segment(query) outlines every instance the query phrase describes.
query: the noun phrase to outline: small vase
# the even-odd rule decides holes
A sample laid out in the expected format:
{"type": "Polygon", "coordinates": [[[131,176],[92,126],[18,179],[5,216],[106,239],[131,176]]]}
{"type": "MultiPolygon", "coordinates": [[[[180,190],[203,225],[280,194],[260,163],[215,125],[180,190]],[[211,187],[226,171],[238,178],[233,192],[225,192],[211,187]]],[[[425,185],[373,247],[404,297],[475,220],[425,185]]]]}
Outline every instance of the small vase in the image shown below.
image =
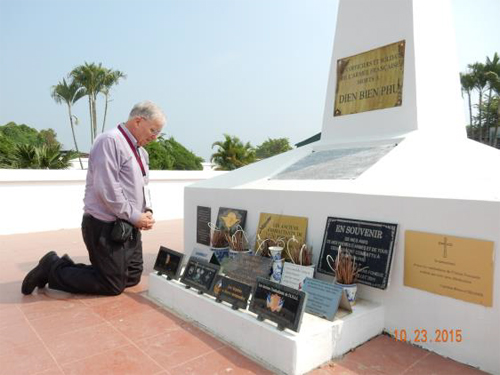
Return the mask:
{"type": "Polygon", "coordinates": [[[272,267],[272,273],[270,279],[272,281],[278,283],[280,283],[283,271],[284,262],[284,258],[277,260],[273,260],[272,267]]]}
{"type": "Polygon", "coordinates": [[[336,283],[336,284],[342,287],[346,292],[347,298],[351,305],[352,306],[356,303],[357,285],[358,284],[344,284],[337,282],[336,283]]]}
{"type": "Polygon", "coordinates": [[[268,248],[270,255],[273,260],[274,261],[282,259],[282,255],[283,247],[279,246],[272,246],[268,248]]]}
{"type": "Polygon", "coordinates": [[[219,263],[221,263],[223,259],[229,256],[229,247],[223,247],[219,248],[211,247],[211,249],[216,257],[219,263]]]}

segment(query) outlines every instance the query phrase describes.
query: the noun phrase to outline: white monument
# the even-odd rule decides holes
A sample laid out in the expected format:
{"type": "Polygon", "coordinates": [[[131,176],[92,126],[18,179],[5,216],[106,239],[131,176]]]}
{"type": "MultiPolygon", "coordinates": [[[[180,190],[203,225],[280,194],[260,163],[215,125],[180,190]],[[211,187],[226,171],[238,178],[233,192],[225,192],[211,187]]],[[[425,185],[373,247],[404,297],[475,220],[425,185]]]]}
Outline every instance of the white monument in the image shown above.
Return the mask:
{"type": "MultiPolygon", "coordinates": [[[[346,340],[356,332],[362,336],[337,350],[332,350],[331,356],[339,355],[382,330],[390,333],[405,330],[413,343],[442,355],[493,373],[500,372],[500,269],[494,258],[500,242],[500,151],[466,139],[450,2],[446,0],[340,0],[336,32],[326,99],[321,140],[317,142],[212,179],[189,186],[185,192],[185,225],[184,242],[187,255],[196,245],[196,206],[211,206],[213,221],[219,207],[231,207],[248,210],[247,229],[250,234],[256,233],[259,215],[263,212],[305,217],[309,219],[307,238],[314,248],[314,259],[318,261],[326,221],[328,216],[399,224],[388,287],[384,290],[361,285],[359,292],[364,301],[370,301],[381,326],[365,327],[363,318],[357,320],[353,331],[338,331],[329,337],[333,340],[346,340]],[[473,303],[404,285],[406,230],[494,242],[491,306],[473,303]],[[338,70],[341,60],[401,42],[404,56],[401,101],[380,109],[356,110],[350,114],[338,113],[335,101],[357,101],[382,94],[382,88],[341,94],[338,70]],[[460,330],[461,341],[435,342],[435,332],[460,330]],[[414,331],[425,329],[430,338],[425,342],[416,342],[414,331]]],[[[158,280],[152,276],[150,293],[154,298],[167,299],[158,280]]],[[[308,367],[302,364],[290,369],[279,368],[282,372],[301,373],[308,367]]],[[[217,333],[238,322],[229,320],[213,329],[217,333]]],[[[263,333],[262,323],[254,321],[256,335],[263,333]]],[[[357,71],[371,68],[366,61],[357,71]]],[[[186,304],[196,311],[195,299],[186,304]]],[[[278,351],[272,344],[265,351],[278,351]]],[[[243,349],[258,357],[251,349],[243,349]]]]}

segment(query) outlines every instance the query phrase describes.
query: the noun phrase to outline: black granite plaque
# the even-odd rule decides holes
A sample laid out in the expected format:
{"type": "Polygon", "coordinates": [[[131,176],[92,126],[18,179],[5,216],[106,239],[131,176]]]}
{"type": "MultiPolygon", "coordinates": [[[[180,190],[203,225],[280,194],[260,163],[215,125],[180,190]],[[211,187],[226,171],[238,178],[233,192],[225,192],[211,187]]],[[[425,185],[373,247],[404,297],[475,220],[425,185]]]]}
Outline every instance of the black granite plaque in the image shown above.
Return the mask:
{"type": "Polygon", "coordinates": [[[239,225],[244,229],[245,227],[247,211],[245,210],[230,208],[220,207],[217,218],[216,226],[219,228],[224,230],[227,229],[232,233],[234,233],[239,225]]]}
{"type": "Polygon", "coordinates": [[[327,261],[327,254],[335,259],[340,245],[343,250],[348,250],[352,255],[356,257],[356,261],[361,268],[368,267],[359,273],[358,281],[359,283],[386,290],[389,276],[394,245],[396,237],[397,228],[397,224],[328,217],[320,256],[318,264],[317,271],[324,274],[335,275],[327,261]]]}
{"type": "Polygon", "coordinates": [[[165,274],[168,279],[178,279],[180,271],[180,267],[184,254],[178,252],[162,246],[161,245],[154,266],[154,270],[158,271],[158,275],[165,274]]]}
{"type": "Polygon", "coordinates": [[[197,258],[191,257],[188,262],[180,281],[188,287],[192,287],[196,289],[201,293],[210,293],[212,289],[215,278],[219,270],[219,266],[209,263],[201,259],[197,258]]]}
{"type": "Polygon", "coordinates": [[[197,242],[198,243],[210,246],[210,229],[208,224],[211,220],[211,207],[197,206],[197,230],[196,234],[197,242]]]}
{"type": "Polygon", "coordinates": [[[223,301],[227,302],[231,304],[233,309],[246,309],[247,307],[248,299],[250,295],[252,290],[251,286],[229,278],[219,275],[218,274],[215,281],[213,290],[213,294],[218,302],[223,301]]]}
{"type": "Polygon", "coordinates": [[[224,264],[223,269],[223,273],[228,277],[254,287],[256,286],[257,277],[269,278],[272,268],[272,259],[258,255],[254,255],[243,253],[235,255],[233,259],[229,259],[224,264]]]}
{"type": "Polygon", "coordinates": [[[299,331],[307,296],[305,292],[296,290],[259,277],[257,280],[257,285],[253,293],[250,306],[250,310],[258,315],[259,320],[268,319],[278,324],[278,329],[282,330],[288,328],[297,332],[299,331]]]}

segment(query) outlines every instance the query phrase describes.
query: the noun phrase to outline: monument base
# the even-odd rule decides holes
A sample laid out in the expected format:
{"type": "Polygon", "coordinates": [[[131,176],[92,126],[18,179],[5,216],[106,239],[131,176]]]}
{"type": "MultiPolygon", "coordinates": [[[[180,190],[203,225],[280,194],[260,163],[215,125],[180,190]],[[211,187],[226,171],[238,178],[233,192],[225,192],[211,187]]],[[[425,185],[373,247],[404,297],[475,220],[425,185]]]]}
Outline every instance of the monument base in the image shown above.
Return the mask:
{"type": "Polygon", "coordinates": [[[149,279],[149,296],[163,305],[189,320],[193,321],[217,337],[235,347],[248,356],[256,360],[273,371],[281,374],[298,375],[308,372],[328,361],[345,353],[381,333],[384,326],[384,308],[379,304],[363,300],[356,303],[351,314],[336,319],[332,322],[304,313],[299,333],[288,330],[279,331],[276,324],[267,320],[261,322],[257,320],[257,316],[248,310],[232,310],[229,304],[215,302],[215,298],[207,295],[199,295],[196,290],[188,289],[178,281],[168,279],[151,272],[149,279]]]}

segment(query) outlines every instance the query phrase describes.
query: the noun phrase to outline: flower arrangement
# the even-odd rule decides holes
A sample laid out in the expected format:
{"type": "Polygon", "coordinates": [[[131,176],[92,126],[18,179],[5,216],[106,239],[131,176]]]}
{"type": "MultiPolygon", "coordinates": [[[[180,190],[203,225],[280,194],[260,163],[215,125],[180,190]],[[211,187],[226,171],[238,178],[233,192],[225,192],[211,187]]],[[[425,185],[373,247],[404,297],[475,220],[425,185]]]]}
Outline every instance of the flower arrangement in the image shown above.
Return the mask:
{"type": "Polygon", "coordinates": [[[307,243],[300,244],[298,240],[293,235],[287,242],[286,250],[287,258],[294,264],[305,266],[308,266],[312,265],[312,248],[308,247],[307,243]]]}
{"type": "Polygon", "coordinates": [[[333,268],[329,261],[334,258],[327,254],[327,261],[329,265],[335,273],[336,277],[336,282],[342,284],[348,285],[353,284],[357,281],[358,276],[360,272],[368,267],[359,268],[359,266],[356,262],[355,256],[352,256],[348,251],[342,250],[340,245],[336,257],[333,263],[333,268]]]}
{"type": "Polygon", "coordinates": [[[280,247],[284,248],[285,247],[285,243],[284,238],[279,238],[275,239],[269,238],[262,240],[258,234],[257,237],[257,248],[255,254],[256,255],[260,253],[261,256],[266,257],[270,257],[271,255],[269,249],[271,247],[280,247]]]}
{"type": "Polygon", "coordinates": [[[240,251],[240,252],[249,250],[249,242],[245,232],[242,227],[238,225],[237,230],[232,235],[228,232],[225,233],[226,242],[228,243],[231,250],[236,251],[240,251]]]}
{"type": "Polygon", "coordinates": [[[227,235],[227,231],[224,230],[219,228],[212,223],[208,224],[211,230],[211,247],[216,248],[224,248],[229,246],[228,243],[226,233],[227,235]]]}

